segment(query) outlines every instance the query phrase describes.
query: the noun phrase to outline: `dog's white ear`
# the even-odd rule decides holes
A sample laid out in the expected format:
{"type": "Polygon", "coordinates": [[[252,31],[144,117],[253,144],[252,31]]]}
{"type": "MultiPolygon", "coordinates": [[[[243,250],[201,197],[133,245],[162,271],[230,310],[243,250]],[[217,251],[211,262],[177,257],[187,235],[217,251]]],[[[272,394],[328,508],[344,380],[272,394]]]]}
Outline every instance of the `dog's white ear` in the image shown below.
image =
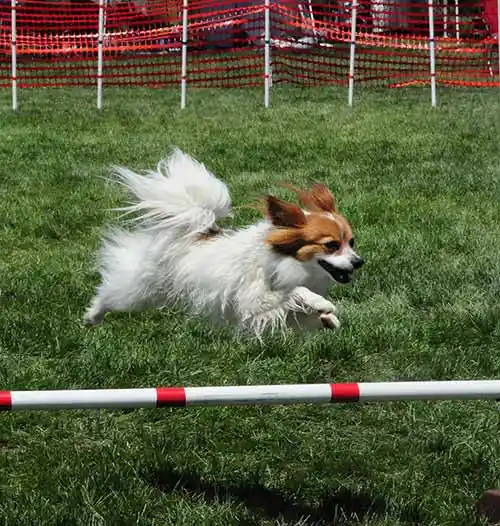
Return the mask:
{"type": "Polygon", "coordinates": [[[265,198],[266,208],[266,214],[273,224],[273,225],[281,227],[289,227],[300,228],[306,224],[306,218],[304,213],[299,206],[291,203],[287,203],[273,196],[268,196],[265,198]]]}

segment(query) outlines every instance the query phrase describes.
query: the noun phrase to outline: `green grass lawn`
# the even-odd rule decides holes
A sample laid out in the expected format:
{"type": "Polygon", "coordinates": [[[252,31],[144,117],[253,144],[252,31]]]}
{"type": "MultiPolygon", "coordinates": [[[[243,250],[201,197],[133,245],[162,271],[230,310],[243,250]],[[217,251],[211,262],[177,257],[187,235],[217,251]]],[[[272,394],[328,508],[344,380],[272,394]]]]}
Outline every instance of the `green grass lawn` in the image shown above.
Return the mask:
{"type": "MultiPolygon", "coordinates": [[[[346,108],[346,90],[281,88],[273,91],[272,109],[262,108],[262,90],[191,92],[187,110],[179,111],[179,92],[152,90],[105,90],[105,112],[97,115],[93,90],[21,91],[19,115],[11,114],[9,91],[0,93],[0,389],[99,388],[361,381],[477,379],[500,377],[500,170],[499,166],[500,102],[498,91],[442,91],[439,109],[431,110],[429,90],[356,92],[356,107],[346,108]],[[189,320],[180,312],[169,311],[111,315],[101,328],[85,329],[80,321],[98,280],[92,269],[104,224],[117,218],[109,209],[124,203],[122,192],[104,180],[110,164],[121,163],[137,169],[153,167],[173,143],[199,158],[228,183],[236,206],[249,204],[266,191],[289,195],[276,184],[284,178],[301,185],[315,179],[328,183],[354,228],[359,251],[368,261],[354,284],[332,289],[331,297],[341,306],[343,327],[338,331],[266,339],[263,345],[237,341],[229,330],[217,331],[203,320],[189,320]]],[[[495,403],[479,402],[408,402],[360,405],[6,413],[0,415],[0,524],[7,525],[303,525],[477,525],[474,504],[484,490],[500,486],[499,408],[495,403]]],[[[235,222],[242,225],[256,219],[258,213],[237,207],[235,222]]]]}

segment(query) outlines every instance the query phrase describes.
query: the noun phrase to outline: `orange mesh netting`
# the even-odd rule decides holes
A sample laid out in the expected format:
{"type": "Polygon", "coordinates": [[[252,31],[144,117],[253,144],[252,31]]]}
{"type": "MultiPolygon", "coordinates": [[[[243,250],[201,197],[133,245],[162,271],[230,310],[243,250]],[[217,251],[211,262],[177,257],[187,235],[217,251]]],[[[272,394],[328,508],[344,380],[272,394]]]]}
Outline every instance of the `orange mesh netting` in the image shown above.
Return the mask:
{"type": "MultiPolygon", "coordinates": [[[[63,86],[94,86],[96,81],[99,40],[99,5],[95,2],[48,2],[40,0],[19,0],[15,9],[15,50],[18,66],[17,77],[18,87],[63,86]]],[[[140,85],[157,87],[180,84],[182,29],[182,3],[177,0],[108,1],[104,6],[104,31],[102,37],[104,85],[140,85]]],[[[270,40],[272,60],[272,82],[312,85],[347,84],[348,78],[352,6],[350,2],[326,0],[310,1],[275,0],[270,2],[270,40]]],[[[264,0],[192,0],[188,8],[188,84],[198,86],[221,86],[234,87],[263,84],[263,60],[265,7],[264,0]]],[[[428,0],[358,0],[357,16],[355,82],[398,87],[429,83],[430,56],[428,0]]],[[[438,0],[434,5],[435,58],[437,82],[444,85],[499,86],[496,0],[438,0]]],[[[11,85],[12,13],[11,0],[0,0],[0,86],[7,87],[11,85]]]]}

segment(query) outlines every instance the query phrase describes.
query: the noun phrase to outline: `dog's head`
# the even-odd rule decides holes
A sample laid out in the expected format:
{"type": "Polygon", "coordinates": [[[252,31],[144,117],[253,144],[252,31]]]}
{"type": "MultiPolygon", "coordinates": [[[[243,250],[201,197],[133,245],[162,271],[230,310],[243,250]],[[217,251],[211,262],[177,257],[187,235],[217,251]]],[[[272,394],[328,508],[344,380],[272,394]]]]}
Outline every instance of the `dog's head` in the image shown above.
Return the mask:
{"type": "Polygon", "coordinates": [[[295,204],[286,202],[271,196],[266,197],[265,203],[267,216],[274,226],[265,241],[276,251],[284,255],[292,257],[301,262],[307,262],[314,265],[314,270],[327,273],[336,281],[340,283],[347,283],[351,281],[353,272],[364,264],[364,260],[355,252],[353,233],[348,221],[337,210],[334,197],[326,186],[319,184],[314,184],[309,191],[303,191],[292,188],[298,195],[304,210],[295,204]]]}

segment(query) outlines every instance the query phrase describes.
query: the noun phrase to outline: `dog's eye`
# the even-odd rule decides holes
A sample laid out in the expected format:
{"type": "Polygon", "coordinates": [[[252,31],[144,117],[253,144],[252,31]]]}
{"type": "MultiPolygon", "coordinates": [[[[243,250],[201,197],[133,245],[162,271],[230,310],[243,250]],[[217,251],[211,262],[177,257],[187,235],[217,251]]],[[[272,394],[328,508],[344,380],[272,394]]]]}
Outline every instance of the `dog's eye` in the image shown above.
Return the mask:
{"type": "Polygon", "coordinates": [[[340,244],[338,241],[328,241],[330,242],[326,242],[324,245],[328,250],[335,251],[339,250],[341,245],[340,244]]]}
{"type": "Polygon", "coordinates": [[[349,241],[349,246],[350,244],[351,248],[354,248],[355,243],[354,238],[351,238],[349,241]]]}

